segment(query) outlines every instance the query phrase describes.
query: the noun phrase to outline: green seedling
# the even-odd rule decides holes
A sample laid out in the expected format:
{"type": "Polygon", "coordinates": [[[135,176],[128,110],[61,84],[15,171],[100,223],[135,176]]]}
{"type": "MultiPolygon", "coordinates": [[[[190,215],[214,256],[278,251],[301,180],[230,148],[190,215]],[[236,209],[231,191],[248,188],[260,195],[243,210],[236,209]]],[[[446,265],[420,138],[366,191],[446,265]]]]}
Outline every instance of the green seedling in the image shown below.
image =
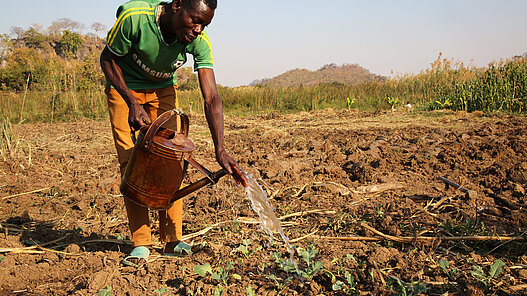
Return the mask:
{"type": "Polygon", "coordinates": [[[237,274],[228,274],[234,267],[232,262],[228,260],[226,269],[219,267],[215,270],[213,270],[209,263],[201,265],[196,265],[194,268],[194,272],[205,278],[206,274],[210,274],[212,279],[218,280],[222,284],[226,286],[228,285],[228,281],[230,277],[240,280],[241,276],[237,274]]]}
{"type": "Polygon", "coordinates": [[[225,288],[220,285],[217,285],[214,290],[213,292],[213,296],[222,296],[225,290],[225,288]]]}
{"type": "Polygon", "coordinates": [[[155,294],[156,292],[158,296],[160,296],[165,293],[167,292],[167,287],[164,287],[154,290],[155,294]]]}
{"type": "Polygon", "coordinates": [[[251,240],[249,239],[244,239],[243,241],[242,239],[242,244],[236,249],[238,250],[248,259],[250,256],[256,252],[261,250],[263,246],[259,246],[251,251],[249,249],[249,245],[251,244],[251,240]]]}
{"type": "Polygon", "coordinates": [[[318,251],[311,243],[307,249],[299,248],[297,249],[299,255],[306,264],[307,265],[305,269],[299,271],[301,276],[309,280],[311,280],[317,273],[323,269],[323,263],[319,261],[314,262],[314,259],[318,251]]]}
{"type": "Polygon", "coordinates": [[[297,268],[294,262],[295,261],[289,260],[291,259],[282,258],[282,256],[281,252],[276,252],[272,254],[272,258],[275,259],[275,263],[279,265],[284,271],[289,273],[296,272],[297,270],[297,268]]]}
{"type": "Polygon", "coordinates": [[[422,292],[424,292],[429,288],[423,283],[421,283],[417,281],[409,283],[407,283],[396,277],[391,277],[397,284],[399,289],[395,288],[394,290],[398,290],[400,296],[410,296],[417,295],[422,292]]]}
{"type": "Polygon", "coordinates": [[[194,269],[193,269],[195,273],[203,277],[205,277],[207,274],[208,273],[212,274],[212,268],[210,264],[208,263],[206,263],[202,265],[198,265],[194,266],[194,269]]]}
{"type": "Polygon", "coordinates": [[[294,278],[292,277],[288,277],[283,283],[279,282],[283,279],[279,278],[278,278],[273,274],[271,274],[267,276],[267,279],[271,279],[274,283],[277,288],[278,291],[277,292],[279,295],[284,290],[291,281],[294,278]]]}
{"type": "Polygon", "coordinates": [[[323,263],[319,261],[315,262],[314,259],[318,251],[312,244],[307,249],[297,248],[297,252],[298,254],[306,264],[306,268],[303,270],[298,268],[296,264],[293,260],[282,258],[282,253],[278,252],[273,253],[272,256],[275,260],[275,263],[279,264],[283,270],[289,273],[296,272],[301,276],[310,281],[318,272],[323,270],[323,263]]]}
{"type": "Polygon", "coordinates": [[[456,267],[450,268],[450,266],[449,261],[442,259],[439,261],[439,265],[442,270],[448,277],[453,277],[457,272],[458,274],[458,269],[454,268],[456,267]]]}
{"type": "Polygon", "coordinates": [[[255,296],[255,292],[251,285],[248,285],[246,288],[246,292],[247,296],[255,296]]]}
{"type": "Polygon", "coordinates": [[[350,295],[360,295],[360,292],[356,289],[356,285],[355,278],[347,270],[345,273],[345,282],[336,279],[336,278],[333,274],[328,271],[332,279],[332,284],[333,282],[332,289],[335,291],[342,291],[347,294],[350,295]]]}
{"type": "Polygon", "coordinates": [[[481,282],[486,286],[490,284],[492,280],[497,278],[500,273],[501,273],[503,268],[506,264],[502,261],[498,259],[491,265],[488,276],[485,273],[482,267],[477,265],[473,266],[473,270],[471,272],[472,277],[481,282]]]}
{"type": "Polygon", "coordinates": [[[111,286],[107,285],[106,287],[98,291],[97,296],[113,296],[112,290],[111,286]]]}
{"type": "Polygon", "coordinates": [[[1,256],[0,254],[0,264],[6,257],[5,256],[1,256]]]}
{"type": "Polygon", "coordinates": [[[384,212],[382,206],[383,205],[378,205],[376,208],[375,212],[377,216],[381,219],[385,218],[384,217],[384,212]]]}
{"type": "Polygon", "coordinates": [[[188,288],[186,288],[186,291],[187,295],[193,296],[197,296],[202,294],[201,292],[201,288],[199,287],[197,287],[196,291],[193,292],[193,291],[188,288]]]}
{"type": "Polygon", "coordinates": [[[234,267],[232,262],[228,260],[227,265],[227,266],[224,270],[222,267],[218,267],[216,271],[211,274],[211,278],[215,279],[219,281],[226,286],[227,286],[228,279],[232,276],[234,278],[240,280],[241,276],[237,274],[235,274],[229,275],[229,273],[234,267]]]}

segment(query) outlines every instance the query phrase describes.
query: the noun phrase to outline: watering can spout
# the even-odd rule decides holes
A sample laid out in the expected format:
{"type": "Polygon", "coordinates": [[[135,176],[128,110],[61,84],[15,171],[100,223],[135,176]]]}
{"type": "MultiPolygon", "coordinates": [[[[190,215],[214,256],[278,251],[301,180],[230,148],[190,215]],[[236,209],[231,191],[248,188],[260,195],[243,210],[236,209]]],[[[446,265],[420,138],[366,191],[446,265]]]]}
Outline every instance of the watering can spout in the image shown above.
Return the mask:
{"type": "Polygon", "coordinates": [[[219,171],[209,174],[205,177],[200,180],[193,183],[173,193],[171,197],[170,202],[172,203],[197,190],[209,184],[217,183],[221,177],[227,175],[227,171],[224,169],[219,170],[219,171]]]}

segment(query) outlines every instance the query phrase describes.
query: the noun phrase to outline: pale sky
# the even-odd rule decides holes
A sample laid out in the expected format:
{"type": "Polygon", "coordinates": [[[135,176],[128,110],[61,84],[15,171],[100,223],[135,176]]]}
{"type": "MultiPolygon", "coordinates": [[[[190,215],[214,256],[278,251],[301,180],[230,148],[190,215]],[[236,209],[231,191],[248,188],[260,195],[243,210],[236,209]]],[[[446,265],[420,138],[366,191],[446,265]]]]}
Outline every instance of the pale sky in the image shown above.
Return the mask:
{"type": "MultiPolygon", "coordinates": [[[[444,56],[477,66],[484,66],[492,61],[527,53],[527,0],[405,0],[399,1],[377,0],[343,0],[323,1],[301,0],[219,0],[214,20],[207,30],[213,45],[217,83],[227,86],[237,86],[249,84],[252,80],[273,77],[291,69],[300,68],[315,70],[329,63],[341,64],[345,63],[358,64],[375,74],[390,75],[392,71],[396,73],[416,73],[428,68],[441,51],[444,56]]],[[[12,25],[27,29],[33,22],[47,27],[55,20],[66,17],[84,24],[88,28],[95,22],[101,22],[109,28],[114,25],[116,8],[125,1],[107,0],[92,0],[88,1],[72,0],[26,0],[21,1],[4,1],[0,21],[0,33],[8,33],[12,25]]]]}

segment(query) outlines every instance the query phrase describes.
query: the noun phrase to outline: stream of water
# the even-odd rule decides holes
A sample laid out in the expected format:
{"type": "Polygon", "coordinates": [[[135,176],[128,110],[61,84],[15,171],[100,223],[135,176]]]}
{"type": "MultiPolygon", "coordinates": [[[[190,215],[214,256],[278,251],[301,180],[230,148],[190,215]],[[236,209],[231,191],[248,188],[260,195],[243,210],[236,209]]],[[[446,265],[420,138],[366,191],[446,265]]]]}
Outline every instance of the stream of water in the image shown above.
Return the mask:
{"type": "Polygon", "coordinates": [[[246,174],[249,185],[246,189],[246,196],[251,202],[252,208],[258,215],[263,229],[269,236],[271,244],[273,240],[273,233],[276,232],[280,235],[286,246],[290,255],[290,260],[297,270],[297,274],[299,271],[296,262],[294,259],[294,250],[289,241],[288,237],[286,236],[279,220],[276,216],[269,202],[267,194],[254,178],[252,175],[246,174]]]}

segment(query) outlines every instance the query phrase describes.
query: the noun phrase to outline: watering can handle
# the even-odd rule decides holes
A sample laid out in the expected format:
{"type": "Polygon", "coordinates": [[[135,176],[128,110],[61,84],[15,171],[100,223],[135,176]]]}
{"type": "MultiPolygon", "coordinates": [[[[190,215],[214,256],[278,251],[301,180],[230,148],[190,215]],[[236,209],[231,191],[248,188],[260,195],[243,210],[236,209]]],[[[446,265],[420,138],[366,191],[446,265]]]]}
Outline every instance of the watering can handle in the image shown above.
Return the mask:
{"type": "Polygon", "coordinates": [[[182,134],[188,137],[189,124],[189,120],[187,115],[180,109],[174,109],[167,111],[162,114],[151,124],[146,133],[144,138],[143,145],[144,150],[148,150],[152,142],[154,136],[162,125],[175,115],[179,115],[180,117],[182,134]]]}

